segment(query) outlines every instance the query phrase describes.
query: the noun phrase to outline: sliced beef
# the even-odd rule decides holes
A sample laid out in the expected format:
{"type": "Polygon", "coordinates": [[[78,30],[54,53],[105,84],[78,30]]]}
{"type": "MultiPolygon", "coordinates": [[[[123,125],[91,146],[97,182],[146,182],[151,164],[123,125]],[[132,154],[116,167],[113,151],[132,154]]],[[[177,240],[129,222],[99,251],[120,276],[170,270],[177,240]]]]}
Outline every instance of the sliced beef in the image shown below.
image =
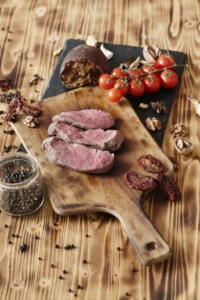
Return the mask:
{"type": "Polygon", "coordinates": [[[80,172],[89,173],[94,173],[99,174],[108,172],[113,166],[114,158],[114,154],[109,154],[111,152],[93,149],[79,144],[74,144],[66,142],[56,137],[51,137],[46,139],[43,143],[43,147],[47,156],[49,161],[57,165],[68,167],[72,169],[80,172]]]}
{"type": "Polygon", "coordinates": [[[124,139],[121,133],[117,130],[109,130],[105,131],[101,129],[95,129],[83,130],[70,125],[64,123],[54,122],[49,126],[48,130],[48,134],[51,135],[55,135],[59,138],[67,142],[74,143],[82,144],[94,148],[102,150],[107,150],[111,152],[115,151],[119,149],[120,149],[122,143],[124,139]]]}
{"type": "Polygon", "coordinates": [[[76,126],[77,127],[85,129],[106,129],[112,127],[114,124],[114,120],[113,116],[109,113],[101,110],[91,109],[84,109],[86,110],[74,111],[63,112],[59,115],[57,115],[52,118],[53,122],[57,122],[56,121],[65,123],[76,126]]]}

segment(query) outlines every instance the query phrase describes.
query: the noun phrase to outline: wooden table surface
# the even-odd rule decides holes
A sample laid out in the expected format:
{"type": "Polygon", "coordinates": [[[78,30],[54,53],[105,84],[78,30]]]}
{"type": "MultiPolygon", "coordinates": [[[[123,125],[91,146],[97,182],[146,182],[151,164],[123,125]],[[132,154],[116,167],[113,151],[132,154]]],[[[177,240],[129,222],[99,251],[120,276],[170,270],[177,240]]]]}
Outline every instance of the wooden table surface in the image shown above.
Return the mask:
{"type": "MultiPolygon", "coordinates": [[[[131,245],[118,220],[106,214],[99,214],[92,217],[87,215],[60,217],[54,213],[47,198],[44,205],[35,215],[20,218],[10,217],[0,212],[0,299],[5,300],[62,299],[105,300],[129,299],[140,300],[161,300],[165,299],[193,300],[200,299],[200,280],[199,215],[200,203],[199,199],[200,171],[199,157],[200,119],[191,103],[186,99],[189,94],[200,99],[199,91],[200,77],[200,2],[196,0],[146,1],[112,0],[108,1],[86,0],[13,1],[0,0],[0,47],[1,59],[0,78],[10,77],[15,87],[27,99],[40,100],[57,59],[52,53],[63,45],[68,38],[86,39],[89,34],[94,34],[98,40],[113,43],[141,46],[154,44],[166,49],[187,52],[190,69],[185,70],[169,120],[164,139],[163,149],[167,155],[175,157],[178,162],[179,169],[174,176],[182,191],[182,200],[171,204],[156,193],[143,201],[143,207],[155,226],[173,250],[173,255],[169,260],[150,267],[141,266],[131,245]],[[183,122],[189,130],[189,137],[195,146],[192,155],[184,158],[175,152],[172,143],[173,139],[169,131],[170,125],[183,122]],[[44,78],[35,86],[29,87],[27,83],[35,72],[44,78]],[[28,245],[27,253],[21,253],[18,247],[24,243],[28,245]],[[76,248],[64,251],[63,247],[68,244],[74,244],[76,248]],[[13,233],[18,234],[19,238],[12,237],[13,233]],[[63,275],[63,280],[58,279],[59,275],[63,275]],[[59,249],[53,247],[57,242],[59,249]],[[117,246],[123,250],[117,252],[117,246]],[[39,239],[35,239],[35,235],[39,235],[39,239]],[[52,263],[56,268],[50,268],[52,263]],[[84,258],[88,263],[83,263],[84,258]],[[62,273],[65,269],[67,274],[62,273]],[[7,224],[8,228],[3,227],[7,224]],[[76,288],[80,285],[81,289],[76,288]]],[[[3,156],[5,145],[19,145],[19,141],[15,135],[11,136],[3,133],[4,128],[1,124],[0,131],[0,151],[3,156]]],[[[0,103],[0,111],[4,108],[0,103]]]]}

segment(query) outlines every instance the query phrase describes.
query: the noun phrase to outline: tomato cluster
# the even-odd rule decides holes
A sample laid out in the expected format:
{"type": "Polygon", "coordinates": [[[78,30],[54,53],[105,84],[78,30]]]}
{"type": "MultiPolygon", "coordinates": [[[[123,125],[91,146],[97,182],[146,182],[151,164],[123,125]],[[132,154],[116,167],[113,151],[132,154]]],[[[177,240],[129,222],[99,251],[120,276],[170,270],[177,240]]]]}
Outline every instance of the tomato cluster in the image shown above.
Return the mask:
{"type": "Polygon", "coordinates": [[[174,72],[173,68],[175,65],[175,60],[173,56],[167,53],[159,56],[156,62],[148,63],[144,65],[140,68],[130,69],[126,69],[124,70],[119,67],[114,69],[109,76],[109,74],[102,74],[99,79],[99,86],[105,90],[108,90],[108,99],[112,102],[119,102],[121,98],[129,92],[132,96],[136,97],[140,97],[146,92],[153,93],[157,92],[160,88],[162,86],[169,89],[174,88],[178,83],[178,75],[174,72]]]}

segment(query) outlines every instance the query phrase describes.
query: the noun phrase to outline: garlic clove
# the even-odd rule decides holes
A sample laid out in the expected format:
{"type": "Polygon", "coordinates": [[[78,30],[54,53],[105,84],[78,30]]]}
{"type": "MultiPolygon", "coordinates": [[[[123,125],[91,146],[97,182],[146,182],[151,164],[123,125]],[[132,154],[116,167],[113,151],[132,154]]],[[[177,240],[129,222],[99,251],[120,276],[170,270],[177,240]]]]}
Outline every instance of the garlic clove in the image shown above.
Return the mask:
{"type": "Polygon", "coordinates": [[[97,47],[98,42],[97,41],[94,35],[89,35],[86,41],[86,45],[94,47],[97,47]]]}
{"type": "Polygon", "coordinates": [[[104,47],[104,44],[101,44],[100,49],[104,54],[108,60],[112,58],[114,54],[112,54],[114,53],[104,47]]]}
{"type": "Polygon", "coordinates": [[[131,64],[130,65],[128,69],[130,70],[138,67],[140,63],[140,57],[136,57],[138,58],[131,64]]]}
{"type": "Polygon", "coordinates": [[[193,104],[195,106],[196,112],[200,117],[200,102],[196,100],[196,99],[192,97],[188,97],[188,101],[189,99],[193,104]]]}

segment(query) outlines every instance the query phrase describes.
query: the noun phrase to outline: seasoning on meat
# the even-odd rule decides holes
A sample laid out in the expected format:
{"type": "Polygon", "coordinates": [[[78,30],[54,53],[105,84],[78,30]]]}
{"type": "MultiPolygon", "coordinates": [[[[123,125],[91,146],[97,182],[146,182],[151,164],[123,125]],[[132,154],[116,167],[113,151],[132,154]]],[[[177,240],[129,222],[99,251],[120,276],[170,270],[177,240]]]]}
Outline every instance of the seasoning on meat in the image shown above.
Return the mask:
{"type": "Polygon", "coordinates": [[[177,200],[181,199],[181,192],[176,182],[171,177],[161,174],[160,174],[156,176],[157,181],[158,179],[159,185],[164,192],[169,196],[169,200],[172,202],[176,201],[177,200]]]}
{"type": "Polygon", "coordinates": [[[164,171],[164,167],[162,163],[157,159],[151,155],[149,154],[147,155],[143,155],[137,159],[137,162],[140,167],[144,170],[148,172],[155,173],[163,173],[164,171]]]}
{"type": "Polygon", "coordinates": [[[111,152],[121,149],[120,148],[124,139],[121,133],[117,130],[109,130],[105,131],[101,129],[95,129],[83,130],[70,125],[64,123],[54,122],[49,126],[48,130],[48,134],[51,135],[55,135],[59,138],[67,142],[72,143],[82,144],[83,145],[102,150],[107,150],[111,152]]]}
{"type": "Polygon", "coordinates": [[[157,180],[152,177],[148,176],[145,176],[139,173],[133,172],[129,172],[125,174],[125,177],[126,181],[130,187],[135,189],[138,190],[142,190],[142,191],[155,189],[157,186],[157,180]]]}

